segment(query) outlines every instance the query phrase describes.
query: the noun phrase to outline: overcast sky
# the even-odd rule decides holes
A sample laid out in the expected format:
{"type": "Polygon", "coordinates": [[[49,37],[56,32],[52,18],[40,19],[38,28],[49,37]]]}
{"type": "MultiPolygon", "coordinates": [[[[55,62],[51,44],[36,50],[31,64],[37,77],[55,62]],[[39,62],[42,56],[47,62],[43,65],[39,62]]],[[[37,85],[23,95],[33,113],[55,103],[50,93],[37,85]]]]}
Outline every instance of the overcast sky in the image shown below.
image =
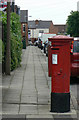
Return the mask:
{"type": "Polygon", "coordinates": [[[28,18],[30,20],[37,20],[35,19],[42,20],[52,20],[54,24],[65,24],[68,16],[70,14],[71,10],[76,11],[77,11],[77,3],[79,0],[15,0],[15,4],[21,7],[19,8],[22,10],[28,10],[28,16],[33,16],[28,18]]]}

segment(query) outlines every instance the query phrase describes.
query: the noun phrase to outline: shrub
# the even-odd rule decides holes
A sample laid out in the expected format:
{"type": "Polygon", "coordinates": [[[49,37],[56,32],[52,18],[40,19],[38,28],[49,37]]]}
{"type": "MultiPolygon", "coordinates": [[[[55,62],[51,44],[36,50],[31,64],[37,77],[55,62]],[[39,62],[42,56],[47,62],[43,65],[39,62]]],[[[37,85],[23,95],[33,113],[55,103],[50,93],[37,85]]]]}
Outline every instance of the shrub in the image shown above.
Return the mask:
{"type": "Polygon", "coordinates": [[[2,40],[0,38],[0,64],[2,61],[2,40]]]}
{"type": "MultiPolygon", "coordinates": [[[[21,61],[22,47],[22,42],[21,29],[21,25],[19,16],[15,13],[11,13],[10,22],[10,44],[11,58],[11,70],[13,70],[20,65],[21,61]]],[[[7,30],[7,15],[3,13],[2,15],[3,19],[2,17],[3,20],[2,21],[4,30],[3,33],[4,31],[4,36],[3,40],[5,40],[3,42],[4,46],[4,50],[3,55],[4,53],[3,57],[4,56],[3,62],[5,63],[6,49],[6,44],[7,30]]]]}

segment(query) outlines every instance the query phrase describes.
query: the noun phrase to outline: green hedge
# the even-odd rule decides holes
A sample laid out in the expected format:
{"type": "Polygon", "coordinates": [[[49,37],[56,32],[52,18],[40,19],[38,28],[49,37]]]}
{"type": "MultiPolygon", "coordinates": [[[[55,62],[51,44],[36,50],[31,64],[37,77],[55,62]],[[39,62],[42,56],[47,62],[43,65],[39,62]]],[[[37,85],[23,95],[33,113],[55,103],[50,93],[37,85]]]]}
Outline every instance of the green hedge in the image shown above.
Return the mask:
{"type": "MultiPolygon", "coordinates": [[[[21,25],[19,16],[15,13],[11,13],[10,22],[10,44],[11,58],[11,70],[13,70],[20,65],[21,61],[22,47],[22,42],[21,29],[21,25]]],[[[6,49],[6,42],[7,28],[7,14],[2,13],[2,22],[4,30],[4,37],[3,41],[4,39],[3,44],[4,48],[3,57],[3,62],[5,63],[6,49]]]]}
{"type": "Polygon", "coordinates": [[[0,38],[0,64],[2,61],[2,40],[0,38]]]}

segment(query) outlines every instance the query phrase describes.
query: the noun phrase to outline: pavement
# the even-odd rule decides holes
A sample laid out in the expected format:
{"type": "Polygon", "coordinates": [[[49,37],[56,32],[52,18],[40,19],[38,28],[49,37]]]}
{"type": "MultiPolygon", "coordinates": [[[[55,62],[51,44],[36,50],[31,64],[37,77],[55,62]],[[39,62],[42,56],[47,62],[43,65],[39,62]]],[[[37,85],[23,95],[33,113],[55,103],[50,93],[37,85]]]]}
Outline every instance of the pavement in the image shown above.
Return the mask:
{"type": "MultiPolygon", "coordinates": [[[[10,76],[3,75],[2,82],[2,104],[2,112],[0,112],[1,115],[2,113],[2,118],[23,118],[24,120],[32,118],[37,119],[37,118],[41,118],[49,120],[53,120],[57,118],[59,119],[59,118],[63,120],[65,118],[71,120],[71,119],[75,119],[76,120],[78,118],[77,101],[75,97],[74,97],[72,92],[70,89],[71,94],[70,105],[70,111],[65,113],[60,113],[50,112],[50,103],[51,83],[51,79],[52,78],[48,77],[48,65],[47,63],[48,59],[40,49],[36,46],[28,46],[25,51],[23,48],[22,54],[22,58],[21,67],[18,67],[17,69],[12,72],[10,76]]],[[[0,105],[1,107],[1,103],[0,105]]]]}

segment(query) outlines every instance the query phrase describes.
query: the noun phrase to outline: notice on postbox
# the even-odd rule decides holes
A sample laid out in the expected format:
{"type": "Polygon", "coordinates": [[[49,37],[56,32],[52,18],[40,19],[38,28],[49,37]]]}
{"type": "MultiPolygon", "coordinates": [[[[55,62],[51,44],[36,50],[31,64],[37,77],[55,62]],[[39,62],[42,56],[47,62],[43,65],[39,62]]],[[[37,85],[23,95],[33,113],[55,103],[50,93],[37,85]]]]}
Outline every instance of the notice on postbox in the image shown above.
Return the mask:
{"type": "Polygon", "coordinates": [[[57,64],[57,54],[52,54],[52,64],[57,64]]]}

